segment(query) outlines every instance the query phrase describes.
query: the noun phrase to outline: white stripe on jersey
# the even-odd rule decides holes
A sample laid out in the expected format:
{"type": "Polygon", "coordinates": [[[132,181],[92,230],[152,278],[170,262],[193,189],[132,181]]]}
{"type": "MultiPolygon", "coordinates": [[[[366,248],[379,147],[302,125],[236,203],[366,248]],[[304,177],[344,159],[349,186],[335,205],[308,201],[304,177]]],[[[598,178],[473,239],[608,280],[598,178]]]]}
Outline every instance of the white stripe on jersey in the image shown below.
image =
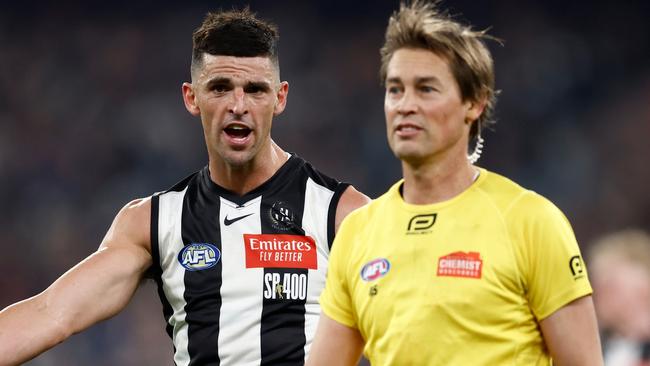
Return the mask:
{"type": "Polygon", "coordinates": [[[185,320],[186,313],[185,308],[186,303],[183,296],[185,289],[184,279],[185,269],[177,263],[177,255],[184,247],[181,231],[181,226],[182,215],[177,214],[182,211],[183,201],[187,188],[180,192],[169,192],[159,197],[159,227],[158,231],[159,253],[161,260],[163,290],[173,309],[173,314],[169,320],[169,324],[173,327],[173,338],[175,350],[174,361],[177,366],[188,366],[190,361],[188,350],[188,326],[185,320]]]}
{"type": "Polygon", "coordinates": [[[259,364],[261,357],[260,335],[261,331],[261,317],[263,305],[263,268],[246,268],[246,253],[242,233],[257,234],[261,233],[260,206],[263,197],[259,196],[241,206],[220,197],[220,216],[222,252],[222,273],[221,298],[227,300],[222,302],[219,324],[219,356],[221,365],[254,365],[259,364]],[[227,227],[224,223],[225,218],[234,219],[247,215],[251,215],[234,222],[227,227]]]}
{"type": "Polygon", "coordinates": [[[315,183],[310,177],[306,185],[302,223],[307,235],[313,237],[318,245],[318,270],[309,270],[308,279],[308,289],[307,300],[305,306],[305,335],[306,339],[305,350],[305,358],[309,354],[309,350],[313,339],[320,314],[319,297],[321,291],[324,287],[329,254],[327,226],[322,224],[328,222],[328,209],[320,210],[313,209],[319,207],[328,207],[335,192],[315,183]]]}

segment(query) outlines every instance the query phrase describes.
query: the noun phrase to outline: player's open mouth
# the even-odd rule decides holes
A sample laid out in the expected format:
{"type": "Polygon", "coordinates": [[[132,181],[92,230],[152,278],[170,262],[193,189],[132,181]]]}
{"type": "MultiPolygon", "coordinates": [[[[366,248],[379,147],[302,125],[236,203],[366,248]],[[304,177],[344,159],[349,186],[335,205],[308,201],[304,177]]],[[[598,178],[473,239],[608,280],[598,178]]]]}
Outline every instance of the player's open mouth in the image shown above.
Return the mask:
{"type": "Polygon", "coordinates": [[[225,134],[232,140],[238,142],[244,142],[248,138],[252,131],[251,129],[243,125],[235,124],[227,126],[224,130],[225,134]]]}

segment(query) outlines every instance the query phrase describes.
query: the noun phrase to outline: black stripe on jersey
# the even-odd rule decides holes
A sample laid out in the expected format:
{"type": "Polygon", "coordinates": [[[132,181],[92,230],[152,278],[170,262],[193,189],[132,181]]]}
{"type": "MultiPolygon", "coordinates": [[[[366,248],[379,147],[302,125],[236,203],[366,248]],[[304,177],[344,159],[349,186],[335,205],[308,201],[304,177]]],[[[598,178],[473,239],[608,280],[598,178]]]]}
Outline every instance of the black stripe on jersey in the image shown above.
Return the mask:
{"type": "MultiPolygon", "coordinates": [[[[220,292],[222,281],[222,262],[220,258],[216,265],[209,269],[193,271],[186,271],[184,279],[185,289],[184,298],[186,302],[185,310],[188,327],[188,351],[190,358],[189,366],[215,366],[220,364],[218,352],[219,321],[222,301],[220,292]]],[[[222,247],[220,236],[219,214],[220,198],[200,188],[201,183],[190,182],[185,195],[182,211],[182,238],[184,247],[195,243],[208,243],[214,245],[221,251],[222,247]]]]}
{"type": "Polygon", "coordinates": [[[327,232],[328,248],[331,249],[335,234],[335,228],[336,210],[343,192],[351,185],[348,183],[339,182],[332,178],[325,175],[316,169],[309,163],[305,162],[305,168],[310,178],[316,183],[334,191],[334,193],[329,205],[327,223],[327,232]]]}
{"type": "MultiPolygon", "coordinates": [[[[282,291],[291,289],[285,287],[286,278],[291,284],[291,279],[303,279],[305,296],[307,289],[307,283],[308,269],[296,268],[264,268],[264,286],[268,286],[268,281],[271,276],[278,276],[281,286],[270,290],[275,291],[275,299],[264,297],[261,321],[261,365],[303,365],[305,356],[304,349],[306,341],[305,332],[305,307],[306,299],[293,299],[282,291]]],[[[304,208],[306,179],[294,179],[286,176],[281,182],[282,186],[272,190],[270,195],[262,197],[260,213],[262,234],[280,234],[305,235],[302,225],[303,207],[304,208]]]]}
{"type": "Polygon", "coordinates": [[[332,198],[330,202],[328,211],[327,228],[327,234],[328,246],[330,251],[334,240],[336,229],[336,215],[338,204],[342,195],[346,189],[350,186],[348,183],[342,183],[337,186],[335,190],[332,198]]]}
{"type": "Polygon", "coordinates": [[[172,337],[173,327],[169,324],[169,320],[173,313],[173,309],[166,297],[164,293],[162,281],[162,269],[160,265],[160,261],[159,240],[158,236],[159,228],[159,194],[154,194],[151,198],[151,211],[150,236],[151,252],[153,263],[150,269],[151,275],[157,285],[157,291],[163,307],[163,314],[166,324],[166,331],[170,337],[172,337]]]}

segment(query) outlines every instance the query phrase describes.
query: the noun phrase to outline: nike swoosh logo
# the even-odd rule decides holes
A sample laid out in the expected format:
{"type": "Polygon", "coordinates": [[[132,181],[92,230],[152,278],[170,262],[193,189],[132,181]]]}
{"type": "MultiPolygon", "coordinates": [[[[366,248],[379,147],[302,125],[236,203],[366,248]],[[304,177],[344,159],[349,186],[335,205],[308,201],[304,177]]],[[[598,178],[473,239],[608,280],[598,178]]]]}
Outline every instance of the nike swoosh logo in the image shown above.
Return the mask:
{"type": "Polygon", "coordinates": [[[226,214],[226,217],[224,219],[224,225],[228,226],[235,222],[247,217],[253,214],[254,213],[250,213],[250,214],[245,215],[231,219],[230,220],[226,214]]]}

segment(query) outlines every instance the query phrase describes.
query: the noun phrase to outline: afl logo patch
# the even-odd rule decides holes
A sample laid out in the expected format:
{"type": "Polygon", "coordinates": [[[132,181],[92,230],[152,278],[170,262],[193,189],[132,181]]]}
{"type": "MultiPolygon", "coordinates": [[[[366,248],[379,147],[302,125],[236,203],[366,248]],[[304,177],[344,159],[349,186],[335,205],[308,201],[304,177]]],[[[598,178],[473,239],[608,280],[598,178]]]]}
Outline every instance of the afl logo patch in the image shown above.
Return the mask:
{"type": "Polygon", "coordinates": [[[218,248],[212,244],[206,243],[193,243],[188,245],[179,253],[178,258],[179,263],[186,269],[189,271],[196,271],[208,269],[216,265],[220,259],[221,254],[218,248]]]}
{"type": "Polygon", "coordinates": [[[361,277],[364,281],[371,281],[375,280],[384,276],[389,272],[390,268],[390,263],[387,259],[383,258],[378,258],[367,263],[363,266],[360,273],[361,277]]]}

